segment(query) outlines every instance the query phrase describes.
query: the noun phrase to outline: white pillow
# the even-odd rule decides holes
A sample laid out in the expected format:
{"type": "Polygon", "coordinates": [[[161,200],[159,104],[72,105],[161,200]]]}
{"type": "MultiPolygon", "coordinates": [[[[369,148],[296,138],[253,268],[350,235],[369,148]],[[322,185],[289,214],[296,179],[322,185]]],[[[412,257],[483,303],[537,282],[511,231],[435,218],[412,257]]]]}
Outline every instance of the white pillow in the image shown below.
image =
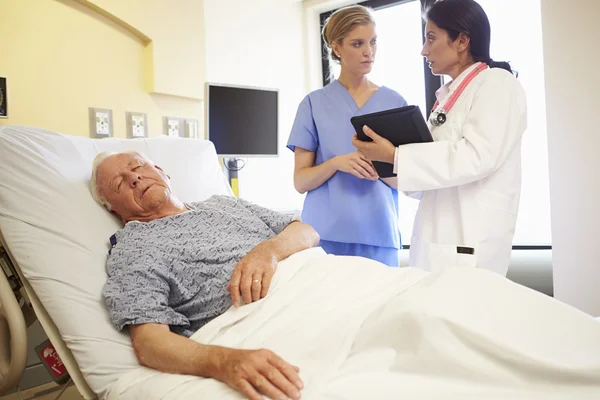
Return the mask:
{"type": "Polygon", "coordinates": [[[160,137],[147,139],[93,139],[69,136],[33,128],[3,125],[0,129],[0,229],[10,250],[70,349],[92,390],[102,397],[122,373],[138,366],[128,335],[117,332],[111,324],[101,293],[106,279],[105,266],[110,236],[121,227],[120,222],[92,199],[89,188],[92,160],[99,152],[107,150],[122,151],[133,149],[141,152],[162,167],[171,177],[174,193],[183,201],[198,201],[215,194],[232,195],[220,167],[213,144],[205,140],[160,137]]]}

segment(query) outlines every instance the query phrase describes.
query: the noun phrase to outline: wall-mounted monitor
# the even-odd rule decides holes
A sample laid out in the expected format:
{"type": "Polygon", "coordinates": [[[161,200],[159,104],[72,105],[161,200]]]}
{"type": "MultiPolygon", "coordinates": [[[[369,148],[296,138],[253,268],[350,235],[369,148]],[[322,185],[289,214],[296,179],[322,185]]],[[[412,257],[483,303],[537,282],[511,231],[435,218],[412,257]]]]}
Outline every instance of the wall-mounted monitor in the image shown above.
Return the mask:
{"type": "Polygon", "coordinates": [[[206,127],[207,137],[215,146],[218,156],[226,157],[278,156],[278,90],[265,88],[211,83],[207,83],[205,96],[206,112],[206,127]]]}

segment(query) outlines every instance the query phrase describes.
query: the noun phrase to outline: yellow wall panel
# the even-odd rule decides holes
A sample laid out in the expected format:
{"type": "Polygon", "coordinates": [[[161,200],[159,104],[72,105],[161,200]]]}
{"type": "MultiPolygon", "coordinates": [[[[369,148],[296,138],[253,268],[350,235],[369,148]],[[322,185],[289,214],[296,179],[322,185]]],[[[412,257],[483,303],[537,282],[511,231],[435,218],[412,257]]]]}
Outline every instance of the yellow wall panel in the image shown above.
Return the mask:
{"type": "MultiPolygon", "coordinates": [[[[0,119],[0,124],[15,124],[33,126],[81,136],[89,136],[88,106],[112,109],[115,136],[122,137],[126,135],[125,111],[143,112],[147,114],[150,135],[162,134],[162,117],[167,115],[199,119],[202,128],[203,102],[196,98],[182,96],[175,88],[186,86],[202,86],[203,68],[198,73],[182,72],[177,63],[149,63],[149,58],[157,58],[156,46],[160,41],[147,41],[142,35],[74,0],[0,0],[0,37],[4,38],[0,57],[0,75],[8,78],[9,103],[9,119],[0,119]],[[170,94],[153,94],[147,92],[151,86],[175,89],[162,91],[170,94]],[[170,84],[168,79],[152,79],[161,76],[175,76],[170,84]],[[167,65],[172,65],[170,72],[167,65]]],[[[187,38],[186,44],[181,37],[171,45],[183,48],[202,58],[203,38],[187,38]]],[[[169,13],[174,19],[176,11],[183,21],[199,9],[195,6],[186,9],[185,2],[177,2],[178,6],[169,13]]],[[[154,21],[157,16],[149,13],[149,20],[154,21]]],[[[197,24],[202,25],[202,11],[197,24]]],[[[157,36],[161,32],[151,31],[157,36]]]]}
{"type": "Polygon", "coordinates": [[[152,92],[201,99],[204,93],[204,72],[205,68],[204,59],[204,9],[202,0],[179,0],[175,1],[157,0],[77,0],[81,3],[104,13],[133,32],[144,38],[148,38],[152,43],[151,59],[152,63],[152,83],[150,88],[152,92]]]}

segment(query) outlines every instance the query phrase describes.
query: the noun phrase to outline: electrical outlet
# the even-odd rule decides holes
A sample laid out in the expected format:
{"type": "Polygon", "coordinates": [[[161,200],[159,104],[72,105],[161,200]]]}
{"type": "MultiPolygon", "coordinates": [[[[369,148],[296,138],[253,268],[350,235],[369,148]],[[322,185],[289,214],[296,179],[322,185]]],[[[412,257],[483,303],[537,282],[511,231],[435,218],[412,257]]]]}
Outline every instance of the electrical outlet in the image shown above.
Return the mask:
{"type": "Polygon", "coordinates": [[[146,136],[145,131],[145,121],[144,117],[140,116],[132,116],[132,127],[133,133],[131,134],[135,137],[144,137],[146,136]]]}
{"type": "Polygon", "coordinates": [[[163,119],[163,133],[168,136],[173,137],[183,136],[183,132],[182,119],[176,117],[172,117],[164,116],[163,119]]]}
{"type": "Polygon", "coordinates": [[[145,113],[129,112],[126,113],[127,129],[127,138],[143,138],[148,137],[148,133],[147,118],[145,113]]]}
{"type": "Polygon", "coordinates": [[[112,137],[113,135],[112,110],[107,109],[89,108],[90,136],[90,137],[95,138],[101,138],[112,137]]]}
{"type": "Polygon", "coordinates": [[[108,136],[110,131],[109,124],[109,114],[104,112],[96,112],[96,133],[100,136],[108,136]]]}
{"type": "Polygon", "coordinates": [[[198,120],[194,119],[186,119],[185,122],[185,137],[190,138],[199,138],[200,133],[199,132],[199,124],[198,120]]]}
{"type": "Polygon", "coordinates": [[[179,136],[179,120],[175,119],[176,120],[170,119],[172,120],[168,120],[168,135],[171,136],[179,136]]]}

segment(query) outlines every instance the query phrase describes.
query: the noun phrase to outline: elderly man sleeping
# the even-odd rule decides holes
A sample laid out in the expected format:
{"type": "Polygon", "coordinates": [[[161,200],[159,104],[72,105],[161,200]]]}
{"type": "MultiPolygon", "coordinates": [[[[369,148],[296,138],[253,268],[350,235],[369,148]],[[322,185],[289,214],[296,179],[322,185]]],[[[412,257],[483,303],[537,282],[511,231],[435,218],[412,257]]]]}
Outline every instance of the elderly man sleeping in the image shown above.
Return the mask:
{"type": "Polygon", "coordinates": [[[312,249],[320,238],[311,226],[240,199],[217,195],[201,202],[184,204],[172,193],[168,175],[160,167],[138,153],[102,154],[94,160],[91,187],[94,198],[123,221],[124,228],[111,237],[104,297],[114,325],[120,330],[127,326],[139,364],[164,372],[216,379],[250,398],[296,399],[306,392],[301,375],[309,378],[312,394],[338,393],[352,387],[343,398],[372,398],[376,386],[380,398],[394,398],[426,386],[431,393],[468,393],[475,383],[479,394],[515,385],[511,394],[579,393],[583,395],[600,393],[600,325],[586,315],[486,271],[453,267],[437,275],[410,268],[389,269],[376,262],[356,257],[317,256],[312,249]],[[244,348],[253,343],[264,343],[270,350],[244,348]],[[304,369],[275,353],[273,349],[279,349],[304,369]],[[289,259],[306,256],[306,261],[286,265],[289,259]],[[269,292],[273,281],[279,276],[278,290],[269,292]],[[255,341],[239,339],[240,333],[249,335],[255,341]],[[228,347],[222,343],[240,343],[228,347]]]}
{"type": "Polygon", "coordinates": [[[166,372],[196,375],[215,378],[242,391],[250,398],[260,398],[256,389],[273,398],[298,398],[302,383],[297,369],[269,351],[248,351],[198,344],[187,338],[212,319],[222,314],[233,305],[240,306],[240,299],[247,304],[265,297],[278,262],[299,251],[315,246],[319,240],[318,233],[309,225],[299,222],[292,223],[292,218],[243,201],[224,196],[214,196],[203,202],[184,204],[170,191],[169,178],[161,168],[137,153],[99,154],[94,163],[92,179],[92,195],[123,221],[125,227],[111,238],[112,247],[107,262],[108,279],[104,292],[105,300],[117,330],[127,326],[140,364],[166,372]]]}

